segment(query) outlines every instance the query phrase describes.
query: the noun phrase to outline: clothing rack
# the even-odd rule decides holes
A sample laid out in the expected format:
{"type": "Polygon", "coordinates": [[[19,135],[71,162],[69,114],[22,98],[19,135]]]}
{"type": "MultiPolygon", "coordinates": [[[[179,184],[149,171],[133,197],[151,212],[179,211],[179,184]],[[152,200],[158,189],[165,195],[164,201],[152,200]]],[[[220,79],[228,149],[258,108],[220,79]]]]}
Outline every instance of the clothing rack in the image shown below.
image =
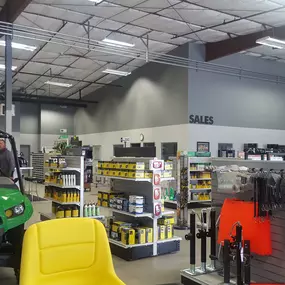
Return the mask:
{"type": "MultiPolygon", "coordinates": [[[[273,216],[271,219],[271,233],[272,247],[273,251],[271,256],[254,256],[251,262],[251,280],[260,283],[284,283],[285,277],[285,256],[284,252],[285,244],[285,208],[280,208],[273,211],[273,216]]],[[[228,158],[212,158],[212,165],[215,167],[235,165],[248,167],[250,169],[255,169],[255,172],[261,170],[265,173],[281,173],[281,169],[285,169],[285,162],[279,161],[254,161],[228,158]]],[[[254,195],[254,189],[247,189],[244,191],[238,193],[220,192],[217,191],[218,185],[215,174],[212,179],[212,192],[213,206],[215,206],[218,212],[223,203],[226,198],[232,198],[234,197],[240,200],[251,201],[254,195]]]]}

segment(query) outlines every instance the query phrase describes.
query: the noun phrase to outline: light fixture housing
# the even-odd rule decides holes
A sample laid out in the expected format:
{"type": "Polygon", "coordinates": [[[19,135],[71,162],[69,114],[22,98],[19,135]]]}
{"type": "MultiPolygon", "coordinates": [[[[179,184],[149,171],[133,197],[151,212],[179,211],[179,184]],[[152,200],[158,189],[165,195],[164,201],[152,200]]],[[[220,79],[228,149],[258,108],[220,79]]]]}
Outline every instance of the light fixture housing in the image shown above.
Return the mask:
{"type": "Polygon", "coordinates": [[[261,38],[257,40],[256,41],[257,44],[263,45],[278,49],[284,49],[285,47],[285,40],[282,40],[274,38],[268,36],[268,37],[261,38]]]}
{"type": "Polygon", "coordinates": [[[97,4],[98,4],[104,1],[105,0],[89,0],[89,1],[94,3],[97,4]]]}
{"type": "MultiPolygon", "coordinates": [[[[6,68],[5,64],[0,64],[0,69],[4,69],[5,71],[6,68]]],[[[12,66],[11,70],[12,68],[12,71],[15,71],[17,68],[17,66],[12,66]]]]}
{"type": "Polygon", "coordinates": [[[107,38],[106,38],[102,40],[103,43],[107,45],[115,46],[120,47],[133,47],[136,45],[134,44],[125,42],[114,40],[107,38]]]}
{"type": "Polygon", "coordinates": [[[111,69],[107,69],[103,71],[102,72],[104,73],[116,75],[121,76],[127,76],[131,74],[131,72],[128,72],[116,70],[111,69]]]}
{"type": "Polygon", "coordinates": [[[58,82],[50,81],[46,81],[45,84],[56,86],[61,87],[69,88],[73,86],[74,85],[66,83],[58,82]]]}
{"type": "MultiPolygon", "coordinates": [[[[36,50],[37,48],[36,46],[32,46],[28,45],[15,42],[12,42],[12,48],[17,49],[29,51],[33,51],[32,52],[36,50]]],[[[5,41],[1,40],[0,41],[0,46],[6,46],[6,45],[5,41]]]]}

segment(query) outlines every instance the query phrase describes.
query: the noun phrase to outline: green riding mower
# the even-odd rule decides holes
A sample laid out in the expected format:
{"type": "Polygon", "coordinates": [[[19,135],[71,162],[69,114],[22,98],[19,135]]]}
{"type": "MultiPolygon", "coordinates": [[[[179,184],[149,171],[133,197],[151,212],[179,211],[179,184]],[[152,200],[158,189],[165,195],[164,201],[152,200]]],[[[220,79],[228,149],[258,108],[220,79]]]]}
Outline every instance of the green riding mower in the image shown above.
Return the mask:
{"type": "Polygon", "coordinates": [[[0,267],[7,267],[14,268],[17,279],[19,279],[19,274],[23,239],[24,233],[24,225],[31,217],[33,213],[33,208],[31,202],[25,194],[21,172],[18,159],[17,158],[17,153],[15,140],[13,136],[0,130],[0,139],[5,139],[9,140],[14,159],[15,160],[16,174],[17,178],[13,180],[8,177],[3,176],[0,168],[0,267]]]}

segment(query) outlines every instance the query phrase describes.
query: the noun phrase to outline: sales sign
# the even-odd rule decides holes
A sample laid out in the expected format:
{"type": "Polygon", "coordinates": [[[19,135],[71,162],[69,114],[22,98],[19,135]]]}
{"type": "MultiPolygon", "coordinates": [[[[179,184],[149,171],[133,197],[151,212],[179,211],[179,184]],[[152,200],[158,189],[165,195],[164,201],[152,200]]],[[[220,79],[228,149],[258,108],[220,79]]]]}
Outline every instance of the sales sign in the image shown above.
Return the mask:
{"type": "Polygon", "coordinates": [[[199,124],[212,125],[214,124],[214,120],[213,116],[196,115],[192,114],[189,117],[189,123],[192,124],[199,124]]]}

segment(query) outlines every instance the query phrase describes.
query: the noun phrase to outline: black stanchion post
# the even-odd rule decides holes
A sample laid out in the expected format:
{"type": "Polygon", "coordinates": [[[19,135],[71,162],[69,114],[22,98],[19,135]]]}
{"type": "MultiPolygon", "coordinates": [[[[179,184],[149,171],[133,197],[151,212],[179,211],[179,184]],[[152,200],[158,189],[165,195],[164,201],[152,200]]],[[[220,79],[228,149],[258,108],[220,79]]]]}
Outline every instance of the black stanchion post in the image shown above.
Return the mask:
{"type": "Polygon", "coordinates": [[[242,243],[242,226],[238,224],[236,227],[236,264],[237,268],[236,277],[236,285],[243,285],[242,272],[242,261],[241,257],[242,243]]]}
{"type": "Polygon", "coordinates": [[[196,263],[196,215],[194,211],[192,211],[190,215],[190,233],[184,237],[188,240],[190,241],[190,272],[188,272],[192,275],[195,275],[196,273],[195,269],[196,263]]]}
{"type": "Polygon", "coordinates": [[[198,269],[199,273],[206,273],[206,269],[207,253],[207,212],[204,210],[202,210],[201,215],[201,229],[200,229],[198,234],[197,235],[198,238],[201,239],[201,267],[198,269]]]}
{"type": "Polygon", "coordinates": [[[251,272],[250,263],[251,257],[250,246],[250,242],[249,240],[245,240],[244,243],[244,256],[245,260],[244,265],[244,284],[246,285],[250,285],[251,283],[251,272]]]}
{"type": "Polygon", "coordinates": [[[224,280],[224,284],[230,284],[230,240],[224,240],[223,257],[223,262],[224,280]]]}
{"type": "Polygon", "coordinates": [[[208,233],[208,237],[210,237],[211,242],[211,251],[210,255],[211,263],[207,268],[208,270],[212,271],[216,270],[216,258],[217,260],[216,251],[216,215],[216,211],[215,209],[211,209],[210,214],[210,229],[208,233]]]}

